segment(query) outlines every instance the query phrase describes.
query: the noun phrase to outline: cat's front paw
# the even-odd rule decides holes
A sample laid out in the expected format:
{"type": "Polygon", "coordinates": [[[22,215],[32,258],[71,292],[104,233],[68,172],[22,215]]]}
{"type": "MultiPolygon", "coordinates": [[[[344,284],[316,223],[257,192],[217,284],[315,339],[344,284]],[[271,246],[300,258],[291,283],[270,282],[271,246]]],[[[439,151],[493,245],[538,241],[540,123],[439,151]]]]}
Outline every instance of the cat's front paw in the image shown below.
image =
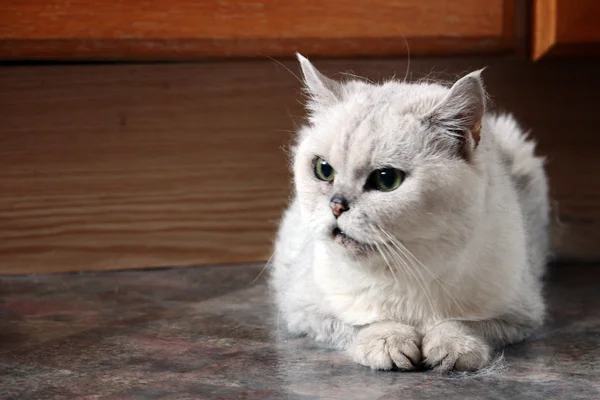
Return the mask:
{"type": "Polygon", "coordinates": [[[440,324],[425,334],[422,344],[422,351],[424,359],[424,364],[428,367],[441,372],[456,371],[475,371],[480,369],[488,363],[491,355],[491,349],[482,339],[472,334],[468,327],[459,322],[453,321],[448,321],[440,324]]]}
{"type": "Polygon", "coordinates": [[[380,323],[374,324],[362,329],[357,336],[352,347],[353,357],[356,362],[362,365],[378,370],[390,370],[395,366],[401,370],[413,370],[421,363],[421,352],[419,348],[421,343],[422,335],[412,327],[399,323],[380,323]]]}

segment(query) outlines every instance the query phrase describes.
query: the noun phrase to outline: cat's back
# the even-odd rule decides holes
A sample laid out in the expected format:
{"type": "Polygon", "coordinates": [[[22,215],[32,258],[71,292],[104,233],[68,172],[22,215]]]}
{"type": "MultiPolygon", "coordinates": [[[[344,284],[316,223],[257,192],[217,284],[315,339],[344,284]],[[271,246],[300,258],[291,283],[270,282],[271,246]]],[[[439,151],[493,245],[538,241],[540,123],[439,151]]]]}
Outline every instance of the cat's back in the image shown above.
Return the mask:
{"type": "Polygon", "coordinates": [[[486,121],[490,133],[494,135],[494,142],[498,153],[516,191],[525,229],[529,262],[538,277],[543,274],[549,251],[549,241],[548,232],[550,215],[549,192],[547,176],[544,167],[544,158],[535,155],[536,143],[527,136],[512,115],[507,114],[489,115],[486,121]]]}

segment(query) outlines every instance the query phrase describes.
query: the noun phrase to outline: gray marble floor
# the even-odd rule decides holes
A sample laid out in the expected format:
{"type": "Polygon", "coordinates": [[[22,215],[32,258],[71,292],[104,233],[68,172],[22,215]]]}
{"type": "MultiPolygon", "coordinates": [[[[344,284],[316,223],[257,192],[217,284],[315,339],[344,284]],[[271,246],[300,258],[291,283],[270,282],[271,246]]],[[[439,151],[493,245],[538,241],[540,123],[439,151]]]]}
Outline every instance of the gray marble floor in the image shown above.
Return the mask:
{"type": "Polygon", "coordinates": [[[263,277],[253,283],[262,266],[231,266],[0,278],[0,399],[60,399],[65,398],[106,399],[355,399],[397,398],[410,399],[549,399],[600,399],[600,268],[596,266],[561,265],[553,268],[548,279],[547,294],[550,315],[547,324],[537,335],[526,342],[506,348],[502,366],[486,376],[447,377],[428,372],[375,372],[351,362],[344,355],[320,348],[303,339],[285,339],[278,333],[278,325],[263,277]]]}

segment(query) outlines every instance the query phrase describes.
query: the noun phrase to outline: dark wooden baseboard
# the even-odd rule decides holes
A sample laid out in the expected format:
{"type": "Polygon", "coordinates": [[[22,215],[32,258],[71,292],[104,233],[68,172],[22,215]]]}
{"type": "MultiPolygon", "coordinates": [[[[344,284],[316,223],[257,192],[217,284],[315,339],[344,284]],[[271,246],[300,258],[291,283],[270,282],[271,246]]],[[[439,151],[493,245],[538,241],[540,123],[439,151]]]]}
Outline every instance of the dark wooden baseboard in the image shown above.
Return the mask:
{"type": "MultiPolygon", "coordinates": [[[[270,60],[184,64],[5,66],[0,69],[0,274],[31,273],[262,261],[268,258],[276,225],[289,194],[289,177],[284,146],[289,143],[294,126],[303,116],[299,82],[287,69],[297,74],[296,63],[288,60],[282,66],[270,60]]],[[[566,61],[532,64],[524,60],[497,58],[466,58],[458,59],[412,59],[409,77],[452,80],[461,73],[488,65],[484,78],[495,107],[513,112],[539,142],[539,152],[546,155],[562,236],[554,246],[560,259],[598,260],[600,256],[600,187],[597,174],[600,169],[599,101],[600,76],[594,63],[566,61]]],[[[406,59],[316,60],[324,72],[349,71],[375,80],[405,75],[406,59]]]]}

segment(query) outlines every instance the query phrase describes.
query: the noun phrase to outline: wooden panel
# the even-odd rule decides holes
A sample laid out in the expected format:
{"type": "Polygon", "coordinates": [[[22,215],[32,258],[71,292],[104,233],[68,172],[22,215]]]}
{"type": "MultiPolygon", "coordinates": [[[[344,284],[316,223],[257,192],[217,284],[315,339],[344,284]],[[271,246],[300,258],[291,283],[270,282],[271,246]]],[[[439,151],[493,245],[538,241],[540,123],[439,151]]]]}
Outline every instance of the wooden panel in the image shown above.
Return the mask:
{"type": "MultiPolygon", "coordinates": [[[[272,61],[246,62],[185,64],[6,67],[0,68],[0,273],[44,272],[260,261],[268,257],[276,224],[288,196],[287,160],[282,146],[289,141],[293,124],[302,114],[298,81],[285,69],[272,61]]],[[[540,142],[540,153],[546,154],[562,235],[555,248],[562,258],[600,260],[600,187],[596,171],[600,170],[597,94],[588,88],[600,85],[600,78],[594,63],[554,62],[532,65],[525,61],[489,59],[412,59],[412,78],[422,78],[433,70],[447,73],[429,76],[453,80],[457,74],[487,65],[484,79],[496,105],[514,112],[540,142]]],[[[404,74],[406,59],[318,61],[324,72],[350,71],[375,79],[404,74]]],[[[284,65],[293,71],[298,71],[294,61],[284,65]]]]}
{"type": "Polygon", "coordinates": [[[289,125],[286,109],[271,91],[278,88],[269,80],[273,69],[249,65],[247,70],[214,64],[198,67],[161,68],[138,66],[0,68],[0,188],[0,269],[5,273],[120,268],[261,260],[269,255],[271,236],[287,196],[287,175],[285,154],[281,149],[289,135],[276,128],[289,125]]]}
{"type": "Polygon", "coordinates": [[[485,52],[512,49],[514,0],[491,0],[484,4],[477,0],[433,0],[425,2],[413,0],[332,1],[318,0],[301,1],[261,0],[250,2],[226,2],[218,0],[150,0],[136,1],[110,0],[96,2],[63,0],[4,0],[0,17],[0,57],[5,60],[30,59],[184,59],[212,56],[236,56],[287,55],[301,49],[304,53],[327,55],[402,54],[406,52],[405,36],[409,42],[414,53],[485,52]]]}
{"type": "Polygon", "coordinates": [[[546,56],[556,55],[597,53],[600,48],[600,27],[597,23],[600,19],[600,3],[596,0],[535,0],[534,5],[533,57],[536,60],[546,56]]]}

